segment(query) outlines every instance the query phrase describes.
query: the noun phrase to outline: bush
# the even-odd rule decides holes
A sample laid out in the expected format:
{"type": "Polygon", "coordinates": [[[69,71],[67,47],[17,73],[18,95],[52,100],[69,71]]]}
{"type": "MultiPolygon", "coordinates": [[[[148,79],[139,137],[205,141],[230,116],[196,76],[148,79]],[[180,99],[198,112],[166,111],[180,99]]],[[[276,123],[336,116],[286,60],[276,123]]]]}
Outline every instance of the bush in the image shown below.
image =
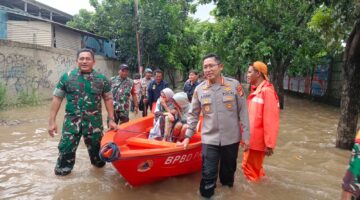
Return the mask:
{"type": "Polygon", "coordinates": [[[36,89],[34,87],[31,91],[31,93],[29,93],[28,89],[21,91],[18,96],[17,100],[17,104],[24,105],[36,105],[40,104],[40,99],[36,89]]]}
{"type": "Polygon", "coordinates": [[[0,84],[0,108],[4,108],[6,101],[6,86],[1,83],[0,84]]]}

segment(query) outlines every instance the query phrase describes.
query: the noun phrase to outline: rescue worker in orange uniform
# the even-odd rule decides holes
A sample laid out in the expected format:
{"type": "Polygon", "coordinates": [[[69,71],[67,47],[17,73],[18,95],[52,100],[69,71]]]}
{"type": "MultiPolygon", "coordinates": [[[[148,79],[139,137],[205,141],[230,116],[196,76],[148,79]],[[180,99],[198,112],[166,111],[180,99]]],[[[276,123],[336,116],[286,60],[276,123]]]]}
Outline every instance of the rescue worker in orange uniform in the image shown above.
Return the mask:
{"type": "Polygon", "coordinates": [[[269,82],[267,74],[268,70],[265,63],[257,61],[249,66],[247,73],[247,80],[250,85],[251,90],[247,100],[250,125],[250,144],[249,151],[244,152],[242,166],[243,172],[246,178],[251,181],[259,181],[265,174],[263,167],[264,156],[270,156],[273,154],[279,129],[279,104],[277,95],[272,84],[269,82]]]}

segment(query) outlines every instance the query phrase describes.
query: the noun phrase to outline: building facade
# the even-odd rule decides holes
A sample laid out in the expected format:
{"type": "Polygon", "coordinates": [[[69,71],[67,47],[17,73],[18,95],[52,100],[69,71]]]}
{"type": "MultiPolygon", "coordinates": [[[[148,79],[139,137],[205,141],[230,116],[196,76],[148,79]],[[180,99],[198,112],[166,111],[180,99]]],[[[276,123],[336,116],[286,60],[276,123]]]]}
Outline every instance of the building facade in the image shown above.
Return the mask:
{"type": "Polygon", "coordinates": [[[83,48],[91,48],[97,55],[101,55],[110,58],[116,59],[117,57],[115,53],[115,43],[114,41],[92,33],[66,26],[66,22],[71,20],[73,16],[33,0],[0,0],[0,39],[4,39],[19,42],[57,48],[76,50],[83,48]]]}

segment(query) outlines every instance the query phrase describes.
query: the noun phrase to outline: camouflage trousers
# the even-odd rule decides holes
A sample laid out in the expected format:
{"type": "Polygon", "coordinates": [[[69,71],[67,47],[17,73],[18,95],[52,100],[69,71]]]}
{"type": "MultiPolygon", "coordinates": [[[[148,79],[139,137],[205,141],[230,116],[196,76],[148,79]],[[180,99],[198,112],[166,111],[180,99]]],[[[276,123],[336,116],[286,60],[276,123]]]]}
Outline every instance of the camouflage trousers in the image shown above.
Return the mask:
{"type": "Polygon", "coordinates": [[[93,165],[97,167],[103,167],[105,164],[105,162],[101,160],[99,156],[100,144],[103,134],[101,129],[99,128],[94,129],[90,124],[90,126],[86,124],[80,125],[80,128],[72,127],[67,124],[65,120],[61,139],[58,146],[59,152],[59,157],[58,157],[55,169],[55,173],[59,175],[65,175],[71,172],[75,163],[75,159],[76,151],[80,141],[82,135],[83,136],[84,142],[87,148],[91,163],[93,165]]]}
{"type": "Polygon", "coordinates": [[[114,120],[116,124],[121,124],[125,123],[129,121],[129,114],[125,114],[124,112],[116,111],[114,111],[114,120]]]}

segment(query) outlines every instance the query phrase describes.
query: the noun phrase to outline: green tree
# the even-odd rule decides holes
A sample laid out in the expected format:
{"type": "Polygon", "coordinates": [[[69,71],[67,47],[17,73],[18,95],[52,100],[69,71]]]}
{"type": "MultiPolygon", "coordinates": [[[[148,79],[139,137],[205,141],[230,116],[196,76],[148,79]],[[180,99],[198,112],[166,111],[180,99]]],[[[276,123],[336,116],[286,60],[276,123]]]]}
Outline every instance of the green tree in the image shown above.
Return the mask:
{"type": "MultiPolygon", "coordinates": [[[[174,70],[183,67],[181,63],[177,48],[182,45],[181,42],[187,42],[185,31],[186,20],[190,9],[190,1],[176,0],[141,0],[139,12],[140,20],[140,36],[141,36],[143,60],[148,65],[160,68],[167,74],[174,88],[176,87],[174,70]]],[[[188,49],[181,49],[184,51],[192,51],[188,49]]]]}
{"type": "MultiPolygon", "coordinates": [[[[307,27],[307,23],[316,7],[316,5],[303,0],[290,1],[282,0],[278,1],[272,0],[216,0],[217,8],[215,14],[219,22],[230,24],[230,26],[222,31],[223,37],[219,36],[218,40],[222,40],[223,44],[223,49],[226,49],[227,58],[230,62],[230,66],[243,66],[238,68],[246,68],[249,61],[261,60],[268,64],[271,72],[272,81],[279,96],[280,105],[283,109],[284,99],[283,81],[285,73],[289,70],[293,72],[302,72],[308,70],[316,60],[316,56],[322,50],[321,45],[313,45],[320,43],[311,31],[307,27]],[[299,60],[303,60],[308,65],[303,65],[299,60]],[[291,70],[293,69],[302,68],[302,70],[291,70]]],[[[202,3],[212,2],[210,0],[203,0],[202,3]]]]}
{"type": "Polygon", "coordinates": [[[348,149],[352,148],[358,122],[360,107],[360,23],[360,8],[359,1],[351,0],[334,0],[330,1],[324,1],[322,7],[316,10],[309,25],[312,29],[320,35],[326,45],[328,52],[333,55],[343,51],[342,78],[343,83],[341,97],[341,106],[340,104],[341,115],[338,123],[336,145],[339,148],[348,149]],[[342,45],[343,41],[346,41],[345,52],[342,45]]]}
{"type": "Polygon", "coordinates": [[[187,79],[189,70],[194,69],[199,70],[200,66],[199,64],[201,52],[201,39],[203,29],[199,21],[188,18],[185,22],[185,26],[181,33],[171,42],[173,42],[167,58],[169,63],[174,66],[176,66],[177,70],[181,71],[184,79],[187,79]]]}
{"type": "Polygon", "coordinates": [[[93,21],[92,21],[94,13],[86,10],[87,9],[80,9],[78,14],[74,15],[73,19],[67,23],[68,26],[76,28],[82,30],[86,30],[90,32],[95,33],[95,25],[93,21]]]}

